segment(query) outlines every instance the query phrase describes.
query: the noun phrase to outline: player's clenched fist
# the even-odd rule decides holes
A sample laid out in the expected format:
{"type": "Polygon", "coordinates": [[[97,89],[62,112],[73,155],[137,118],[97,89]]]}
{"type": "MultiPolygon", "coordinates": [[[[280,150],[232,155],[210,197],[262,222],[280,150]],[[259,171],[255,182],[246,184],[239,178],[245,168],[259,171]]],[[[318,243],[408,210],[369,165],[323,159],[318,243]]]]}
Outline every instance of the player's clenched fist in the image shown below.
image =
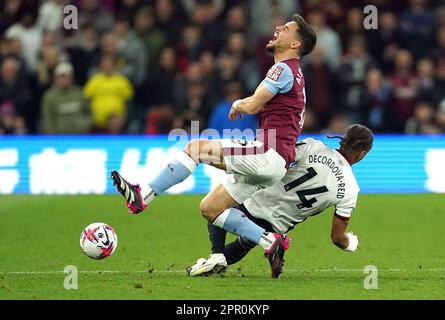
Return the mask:
{"type": "Polygon", "coordinates": [[[357,250],[359,242],[358,239],[358,237],[351,232],[349,232],[346,234],[349,240],[349,244],[347,248],[344,249],[344,250],[352,252],[357,250]]]}

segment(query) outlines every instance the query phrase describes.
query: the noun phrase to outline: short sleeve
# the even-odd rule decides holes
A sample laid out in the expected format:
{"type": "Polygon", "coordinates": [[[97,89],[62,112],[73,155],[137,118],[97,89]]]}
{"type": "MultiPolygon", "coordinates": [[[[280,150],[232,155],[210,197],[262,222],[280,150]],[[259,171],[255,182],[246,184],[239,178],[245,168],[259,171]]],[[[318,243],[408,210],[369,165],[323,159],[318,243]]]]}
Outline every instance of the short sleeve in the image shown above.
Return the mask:
{"type": "Polygon", "coordinates": [[[267,89],[274,94],[283,93],[287,93],[291,89],[293,85],[294,79],[292,71],[288,65],[282,62],[281,62],[272,66],[269,70],[263,82],[267,89]]]}
{"type": "Polygon", "coordinates": [[[347,199],[343,200],[336,205],[336,209],[335,214],[341,217],[346,218],[350,218],[353,210],[355,209],[358,196],[358,193],[347,199]]]}

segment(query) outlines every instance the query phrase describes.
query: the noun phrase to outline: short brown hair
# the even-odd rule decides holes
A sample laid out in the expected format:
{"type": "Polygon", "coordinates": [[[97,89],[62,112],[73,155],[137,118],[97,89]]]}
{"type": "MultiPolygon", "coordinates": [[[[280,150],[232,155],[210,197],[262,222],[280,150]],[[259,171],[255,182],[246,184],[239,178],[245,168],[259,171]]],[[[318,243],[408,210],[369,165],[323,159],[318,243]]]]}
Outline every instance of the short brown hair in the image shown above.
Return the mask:
{"type": "Polygon", "coordinates": [[[309,24],[305,21],[303,17],[298,14],[294,14],[292,18],[297,24],[298,28],[297,33],[300,38],[301,42],[300,55],[304,56],[308,54],[312,51],[316,44],[316,34],[315,32],[309,24]]]}

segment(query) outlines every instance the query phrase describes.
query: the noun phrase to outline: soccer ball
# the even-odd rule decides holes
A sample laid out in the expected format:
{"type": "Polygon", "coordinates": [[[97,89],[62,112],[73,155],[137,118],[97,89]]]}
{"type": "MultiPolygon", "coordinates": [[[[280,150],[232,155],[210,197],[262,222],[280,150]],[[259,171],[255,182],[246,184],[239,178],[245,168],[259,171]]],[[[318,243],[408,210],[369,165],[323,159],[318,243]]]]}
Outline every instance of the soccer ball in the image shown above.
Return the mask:
{"type": "Polygon", "coordinates": [[[93,223],[87,226],[82,232],[80,238],[80,245],[81,249],[85,254],[91,258],[96,259],[103,259],[112,255],[117,247],[117,236],[115,232],[112,227],[107,224],[98,222],[99,223],[93,223]]]}

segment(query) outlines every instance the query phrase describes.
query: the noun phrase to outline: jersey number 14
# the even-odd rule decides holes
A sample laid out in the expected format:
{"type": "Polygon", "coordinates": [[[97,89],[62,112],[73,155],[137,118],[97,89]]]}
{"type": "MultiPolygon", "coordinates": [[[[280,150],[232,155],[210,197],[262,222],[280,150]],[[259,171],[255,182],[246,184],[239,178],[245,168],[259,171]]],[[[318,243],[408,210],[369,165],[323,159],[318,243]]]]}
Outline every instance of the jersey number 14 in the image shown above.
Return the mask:
{"type": "MultiPolygon", "coordinates": [[[[307,208],[311,208],[313,203],[317,201],[315,197],[308,199],[307,200],[306,196],[319,194],[324,193],[329,191],[326,186],[320,187],[300,190],[296,192],[301,202],[301,203],[297,205],[297,209],[307,208]]],[[[315,177],[317,173],[313,167],[307,168],[307,173],[284,186],[285,191],[287,192],[299,186],[305,182],[315,177]]]]}

